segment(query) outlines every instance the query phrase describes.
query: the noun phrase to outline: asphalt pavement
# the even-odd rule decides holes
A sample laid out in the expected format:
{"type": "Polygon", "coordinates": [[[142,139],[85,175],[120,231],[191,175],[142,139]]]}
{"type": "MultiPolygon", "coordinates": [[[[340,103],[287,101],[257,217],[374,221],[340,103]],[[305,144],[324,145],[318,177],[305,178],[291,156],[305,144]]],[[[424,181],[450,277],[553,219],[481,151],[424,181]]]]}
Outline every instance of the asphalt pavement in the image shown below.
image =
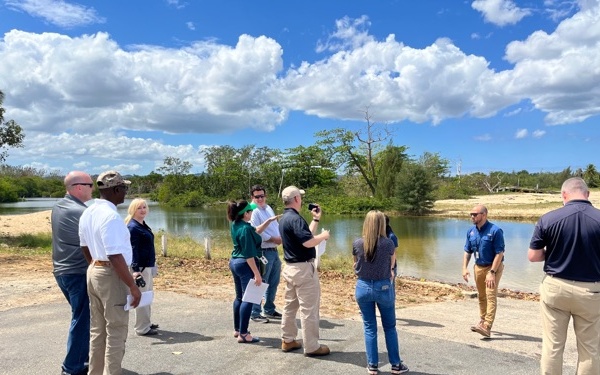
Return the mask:
{"type": "MultiPolygon", "coordinates": [[[[144,337],[136,336],[133,331],[133,314],[130,315],[130,328],[123,365],[124,374],[150,374],[157,375],[180,374],[366,374],[366,362],[362,324],[358,316],[354,319],[321,319],[321,343],[328,345],[333,352],[328,356],[316,358],[304,357],[302,350],[288,353],[281,352],[279,321],[261,324],[251,322],[250,331],[262,340],[256,344],[239,344],[233,337],[231,303],[207,300],[169,292],[158,291],[153,306],[153,322],[160,324],[160,335],[144,337]]],[[[538,374],[541,345],[541,331],[538,302],[509,300],[501,298],[491,339],[483,339],[481,335],[470,331],[469,327],[478,320],[477,300],[473,299],[454,302],[443,302],[398,309],[397,320],[402,359],[410,369],[410,374],[435,375],[449,374],[453,375],[538,374]]],[[[67,330],[71,311],[65,301],[11,309],[0,313],[0,374],[20,375],[25,374],[60,374],[60,368],[65,352],[67,330]]],[[[565,355],[565,373],[575,373],[576,351],[571,328],[565,355]]],[[[380,369],[383,374],[390,372],[382,329],[379,333],[380,369]]]]}

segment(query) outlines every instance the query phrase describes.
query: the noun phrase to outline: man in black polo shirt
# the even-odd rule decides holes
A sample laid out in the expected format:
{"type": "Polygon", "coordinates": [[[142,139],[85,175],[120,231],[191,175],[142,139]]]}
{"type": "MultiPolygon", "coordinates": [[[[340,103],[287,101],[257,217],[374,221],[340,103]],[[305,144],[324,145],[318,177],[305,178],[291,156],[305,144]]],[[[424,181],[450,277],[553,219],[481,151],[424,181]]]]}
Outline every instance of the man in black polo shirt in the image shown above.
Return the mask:
{"type": "Polygon", "coordinates": [[[545,276],[540,287],[540,298],[542,315],[543,339],[541,362],[541,374],[562,374],[563,354],[570,318],[573,318],[578,350],[578,359],[577,374],[600,375],[600,211],[592,206],[588,199],[589,193],[586,183],[580,178],[570,178],[563,183],[561,190],[564,207],[550,212],[541,217],[535,227],[528,253],[528,259],[532,262],[544,261],[545,276]]]}
{"type": "Polygon", "coordinates": [[[282,326],[282,351],[287,352],[303,347],[296,339],[298,328],[296,321],[296,315],[299,309],[304,347],[304,355],[309,356],[322,356],[330,353],[329,347],[319,344],[319,330],[320,286],[317,269],[314,262],[316,255],[315,246],[329,238],[329,231],[323,231],[319,234],[315,235],[322,212],[318,206],[311,211],[312,219],[310,226],[299,213],[301,209],[303,191],[294,186],[288,186],[282,192],[282,198],[285,205],[285,210],[279,222],[279,227],[286,265],[281,275],[286,282],[281,328],[282,326]]]}

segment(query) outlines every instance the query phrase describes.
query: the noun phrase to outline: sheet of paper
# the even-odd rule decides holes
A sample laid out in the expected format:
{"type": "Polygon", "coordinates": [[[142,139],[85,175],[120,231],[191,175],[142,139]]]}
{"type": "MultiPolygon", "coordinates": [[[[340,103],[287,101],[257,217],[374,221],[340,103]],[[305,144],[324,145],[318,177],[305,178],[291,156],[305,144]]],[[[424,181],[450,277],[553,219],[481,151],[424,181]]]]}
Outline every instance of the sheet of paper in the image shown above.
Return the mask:
{"type": "Polygon", "coordinates": [[[321,242],[316,246],[316,254],[315,265],[318,269],[319,266],[320,260],[320,258],[324,253],[326,249],[326,244],[327,240],[325,240],[321,242]]]}
{"type": "Polygon", "coordinates": [[[317,253],[317,257],[319,257],[323,255],[326,249],[326,244],[327,240],[324,240],[317,245],[316,249],[317,253]]]}
{"type": "MultiPolygon", "coordinates": [[[[146,292],[142,292],[142,294],[140,302],[138,306],[136,307],[141,307],[149,305],[152,303],[154,294],[153,291],[144,291],[146,292]]],[[[124,305],[124,310],[127,311],[132,309],[131,304],[133,298],[131,295],[127,295],[127,302],[125,306],[124,305]]]]}
{"type": "Polygon", "coordinates": [[[256,304],[260,304],[263,296],[269,284],[263,282],[260,286],[255,286],[255,280],[251,279],[246,287],[244,294],[242,298],[242,301],[251,303],[256,304]]]}

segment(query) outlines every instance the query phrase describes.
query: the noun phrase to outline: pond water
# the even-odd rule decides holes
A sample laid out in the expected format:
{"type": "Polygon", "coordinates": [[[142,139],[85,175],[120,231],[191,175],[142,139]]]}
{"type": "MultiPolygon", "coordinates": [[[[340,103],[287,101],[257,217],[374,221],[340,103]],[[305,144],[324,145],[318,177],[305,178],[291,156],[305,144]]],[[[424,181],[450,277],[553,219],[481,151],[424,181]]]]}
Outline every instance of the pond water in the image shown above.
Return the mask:
{"type": "MultiPolygon", "coordinates": [[[[390,223],[399,240],[399,248],[397,253],[399,274],[421,278],[456,283],[461,282],[463,251],[466,233],[471,224],[470,219],[449,219],[422,217],[391,217],[390,223]]],[[[224,207],[214,208],[176,209],[162,207],[154,202],[149,202],[150,212],[146,220],[155,232],[161,229],[176,235],[188,235],[200,241],[208,237],[220,242],[229,240],[229,224],[226,218],[224,207]]],[[[543,274],[542,263],[530,263],[527,259],[527,251],[535,223],[500,221],[493,220],[493,212],[490,212],[490,220],[500,226],[505,234],[506,249],[504,274],[500,283],[500,287],[536,293],[543,274]]],[[[330,230],[330,237],[326,246],[326,254],[330,256],[336,255],[351,256],[351,245],[353,240],[361,235],[364,216],[336,215],[329,216],[324,213],[319,227],[330,230]]],[[[41,198],[8,204],[0,204],[0,215],[12,215],[36,212],[51,209],[56,200],[41,198]]],[[[119,206],[119,212],[125,218],[129,200],[119,206]]]]}

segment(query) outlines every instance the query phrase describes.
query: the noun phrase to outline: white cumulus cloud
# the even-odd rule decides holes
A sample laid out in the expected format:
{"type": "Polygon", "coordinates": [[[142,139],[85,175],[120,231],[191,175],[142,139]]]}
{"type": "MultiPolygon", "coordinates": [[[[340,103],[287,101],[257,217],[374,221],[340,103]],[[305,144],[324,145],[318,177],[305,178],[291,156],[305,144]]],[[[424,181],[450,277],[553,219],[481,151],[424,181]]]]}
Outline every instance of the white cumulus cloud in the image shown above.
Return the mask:
{"type": "Polygon", "coordinates": [[[485,21],[492,23],[499,26],[503,26],[517,23],[525,17],[531,14],[531,10],[520,8],[511,0],[476,0],[471,3],[472,8],[482,13],[484,17],[485,21]]]}

